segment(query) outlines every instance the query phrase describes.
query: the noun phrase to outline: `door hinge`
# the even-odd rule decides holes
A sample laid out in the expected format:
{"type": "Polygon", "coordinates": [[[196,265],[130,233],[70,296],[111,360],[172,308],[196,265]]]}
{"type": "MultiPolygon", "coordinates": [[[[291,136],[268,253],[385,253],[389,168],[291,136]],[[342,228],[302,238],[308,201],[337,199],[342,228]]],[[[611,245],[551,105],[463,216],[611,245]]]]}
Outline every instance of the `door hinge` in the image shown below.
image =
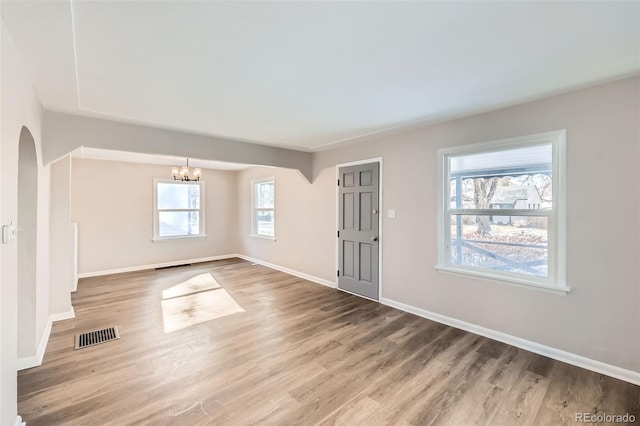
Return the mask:
{"type": "Polygon", "coordinates": [[[339,239],[339,229],[337,232],[337,236],[339,239]]]}
{"type": "Polygon", "coordinates": [[[338,269],[337,271],[337,277],[341,276],[340,275],[340,273],[338,269]]]}
{"type": "Polygon", "coordinates": [[[340,179],[337,180],[337,185],[340,186],[340,179]]]}

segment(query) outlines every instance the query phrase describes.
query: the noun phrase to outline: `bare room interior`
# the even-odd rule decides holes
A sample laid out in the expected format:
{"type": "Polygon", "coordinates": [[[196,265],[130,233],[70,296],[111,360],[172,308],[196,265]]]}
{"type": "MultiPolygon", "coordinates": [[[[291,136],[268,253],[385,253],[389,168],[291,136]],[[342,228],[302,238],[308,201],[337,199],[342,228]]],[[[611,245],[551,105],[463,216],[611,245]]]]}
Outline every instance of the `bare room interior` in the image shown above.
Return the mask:
{"type": "Polygon", "coordinates": [[[5,0],[1,1],[0,258],[0,425],[7,425],[517,425],[640,424],[640,1],[479,2],[449,1],[310,2],[5,0]]]}

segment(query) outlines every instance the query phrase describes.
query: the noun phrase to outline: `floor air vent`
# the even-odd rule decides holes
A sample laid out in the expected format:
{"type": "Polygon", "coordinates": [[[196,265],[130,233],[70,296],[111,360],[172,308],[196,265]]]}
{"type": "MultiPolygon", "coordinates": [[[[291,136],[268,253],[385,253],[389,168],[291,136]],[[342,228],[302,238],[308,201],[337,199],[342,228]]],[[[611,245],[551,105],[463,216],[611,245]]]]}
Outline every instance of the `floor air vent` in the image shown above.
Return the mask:
{"type": "Polygon", "coordinates": [[[99,344],[118,339],[120,338],[118,330],[116,326],[106,328],[81,334],[75,336],[75,348],[76,350],[99,344]]]}

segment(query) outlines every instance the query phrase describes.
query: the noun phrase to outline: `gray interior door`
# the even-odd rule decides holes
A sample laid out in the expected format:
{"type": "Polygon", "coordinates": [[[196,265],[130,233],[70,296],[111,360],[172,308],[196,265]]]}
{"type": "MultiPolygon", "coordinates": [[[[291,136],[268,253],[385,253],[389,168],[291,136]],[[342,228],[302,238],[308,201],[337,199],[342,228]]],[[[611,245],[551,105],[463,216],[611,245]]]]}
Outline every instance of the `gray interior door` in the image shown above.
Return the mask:
{"type": "Polygon", "coordinates": [[[339,168],[339,228],[338,232],[339,246],[338,288],[370,298],[378,300],[379,262],[379,163],[375,163],[339,168]]]}

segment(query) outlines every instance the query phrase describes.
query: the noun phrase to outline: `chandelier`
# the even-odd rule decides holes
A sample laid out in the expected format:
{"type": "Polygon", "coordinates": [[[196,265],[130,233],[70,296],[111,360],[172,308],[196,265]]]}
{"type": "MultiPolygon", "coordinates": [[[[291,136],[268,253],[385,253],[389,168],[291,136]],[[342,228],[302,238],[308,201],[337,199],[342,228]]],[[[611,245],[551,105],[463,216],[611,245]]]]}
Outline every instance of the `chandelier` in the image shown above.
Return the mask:
{"type": "Polygon", "coordinates": [[[193,178],[191,178],[191,170],[189,166],[189,159],[187,158],[187,162],[186,166],[178,167],[172,167],[172,176],[174,180],[179,180],[187,182],[192,181],[199,181],[201,177],[202,173],[201,168],[193,168],[193,178]]]}

